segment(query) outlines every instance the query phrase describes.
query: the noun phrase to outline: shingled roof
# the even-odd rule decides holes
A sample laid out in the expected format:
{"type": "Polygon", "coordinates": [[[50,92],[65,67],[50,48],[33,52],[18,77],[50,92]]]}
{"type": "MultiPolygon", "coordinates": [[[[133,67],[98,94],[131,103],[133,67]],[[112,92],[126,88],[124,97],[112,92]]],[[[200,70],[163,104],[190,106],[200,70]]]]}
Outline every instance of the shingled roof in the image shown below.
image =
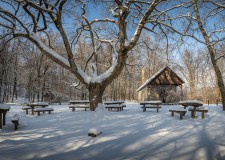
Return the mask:
{"type": "Polygon", "coordinates": [[[174,71],[167,66],[164,67],[164,68],[157,72],[157,73],[147,80],[146,81],[146,82],[137,89],[137,92],[140,91],[146,87],[150,85],[174,85],[178,86],[183,84],[184,82],[174,71]]]}

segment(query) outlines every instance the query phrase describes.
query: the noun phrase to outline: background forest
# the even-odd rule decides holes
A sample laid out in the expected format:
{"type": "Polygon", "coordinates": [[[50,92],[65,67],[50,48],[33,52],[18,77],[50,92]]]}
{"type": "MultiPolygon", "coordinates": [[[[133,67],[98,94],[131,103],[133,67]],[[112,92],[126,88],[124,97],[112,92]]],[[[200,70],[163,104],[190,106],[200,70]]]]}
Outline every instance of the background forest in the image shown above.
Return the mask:
{"type": "MultiPolygon", "coordinates": [[[[199,99],[205,102],[216,103],[216,99],[220,100],[220,94],[216,82],[214,73],[208,56],[207,51],[204,47],[196,49],[192,44],[179,46],[171,45],[168,52],[167,51],[165,43],[158,37],[151,38],[147,36],[142,36],[141,41],[132,51],[131,55],[126,63],[126,66],[121,75],[108,86],[103,97],[104,100],[146,100],[148,97],[146,90],[140,92],[136,92],[137,88],[158,71],[167,65],[177,73],[185,82],[183,86],[184,99],[199,99]],[[175,53],[174,48],[179,48],[177,49],[175,53]]],[[[88,99],[88,90],[68,71],[55,63],[40,52],[37,47],[27,41],[14,40],[4,46],[6,40],[2,40],[0,44],[2,49],[0,53],[0,102],[11,102],[20,97],[26,98],[30,101],[43,101],[60,102],[67,101],[71,99],[88,99]]],[[[83,62],[82,59],[86,57],[87,50],[89,49],[90,44],[80,42],[78,46],[79,55],[76,58],[83,62]]],[[[110,58],[107,54],[107,48],[101,51],[106,55],[99,60],[99,64],[103,66],[106,63],[110,63],[110,58]]],[[[168,98],[172,101],[179,101],[179,90],[175,93],[171,90],[168,98]]],[[[63,54],[64,50],[57,41],[57,35],[51,35],[55,40],[55,46],[59,52],[63,54]]],[[[224,60],[222,57],[219,62],[222,73],[224,73],[224,60]]],[[[223,47],[217,50],[223,52],[223,47]]],[[[79,64],[85,68],[84,64],[79,64]]]]}
{"type": "MultiPolygon", "coordinates": [[[[60,0],[52,1],[39,0],[35,1],[24,0],[20,1],[14,0],[8,1],[0,0],[0,91],[0,103],[11,102],[20,97],[26,98],[30,101],[38,101],[61,102],[73,99],[89,99],[93,110],[101,100],[149,100],[149,93],[145,90],[140,92],[136,91],[144,82],[164,67],[168,66],[180,76],[185,82],[183,86],[183,99],[197,99],[216,104],[217,100],[222,101],[225,110],[224,63],[224,42],[225,36],[224,16],[225,2],[221,0],[211,0],[167,1],[161,0],[149,1],[145,0],[141,1],[126,0],[104,1],[77,0],[73,1],[60,0]]],[[[167,90],[167,102],[175,102],[180,100],[181,91],[167,90]]]]}

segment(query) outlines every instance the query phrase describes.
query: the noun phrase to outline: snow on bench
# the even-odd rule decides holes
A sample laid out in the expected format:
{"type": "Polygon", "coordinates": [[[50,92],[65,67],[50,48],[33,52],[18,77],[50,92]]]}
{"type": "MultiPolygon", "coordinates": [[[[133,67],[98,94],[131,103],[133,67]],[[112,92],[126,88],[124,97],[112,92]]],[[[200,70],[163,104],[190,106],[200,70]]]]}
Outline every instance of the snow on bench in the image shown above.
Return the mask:
{"type": "Polygon", "coordinates": [[[173,117],[175,112],[176,113],[179,113],[180,115],[180,120],[184,119],[183,118],[183,115],[184,117],[187,111],[185,110],[174,110],[170,109],[169,112],[171,112],[171,116],[173,117]]]}
{"type": "Polygon", "coordinates": [[[26,107],[21,108],[24,110],[26,110],[26,114],[28,114],[28,110],[33,108],[30,107],[28,106],[26,107]]]}
{"type": "Polygon", "coordinates": [[[20,118],[19,114],[15,114],[11,119],[11,120],[14,125],[14,129],[17,130],[19,128],[17,127],[19,124],[19,118],[20,118]]]}

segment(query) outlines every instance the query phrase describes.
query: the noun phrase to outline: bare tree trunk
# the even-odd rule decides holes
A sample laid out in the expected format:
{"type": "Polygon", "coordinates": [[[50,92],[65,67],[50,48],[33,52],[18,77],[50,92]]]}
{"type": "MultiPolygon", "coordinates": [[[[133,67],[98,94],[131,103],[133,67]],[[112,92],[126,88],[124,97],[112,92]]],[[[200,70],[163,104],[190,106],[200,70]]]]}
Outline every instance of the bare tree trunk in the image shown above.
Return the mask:
{"type": "Polygon", "coordinates": [[[222,75],[221,71],[218,65],[217,66],[217,62],[215,58],[215,53],[213,49],[213,47],[214,46],[210,45],[210,40],[208,35],[207,34],[206,30],[205,30],[202,21],[201,23],[201,19],[200,14],[198,9],[197,0],[192,0],[194,4],[194,10],[196,14],[196,20],[198,24],[200,30],[204,38],[210,55],[211,61],[213,65],[214,70],[216,75],[217,81],[217,83],[219,87],[221,95],[223,107],[223,110],[225,110],[225,88],[222,75]]]}
{"type": "Polygon", "coordinates": [[[102,99],[103,93],[105,89],[106,88],[102,86],[97,83],[93,83],[91,84],[90,84],[88,89],[89,91],[89,95],[90,109],[91,111],[95,111],[96,107],[97,109],[98,103],[102,103],[102,99]]]}
{"type": "Polygon", "coordinates": [[[14,98],[14,95],[17,100],[17,77],[15,77],[14,80],[13,90],[11,102],[13,102],[14,98]]]}
{"type": "Polygon", "coordinates": [[[195,99],[196,97],[196,92],[195,79],[194,75],[191,71],[190,73],[190,81],[189,79],[190,87],[191,95],[191,99],[195,99]]]}

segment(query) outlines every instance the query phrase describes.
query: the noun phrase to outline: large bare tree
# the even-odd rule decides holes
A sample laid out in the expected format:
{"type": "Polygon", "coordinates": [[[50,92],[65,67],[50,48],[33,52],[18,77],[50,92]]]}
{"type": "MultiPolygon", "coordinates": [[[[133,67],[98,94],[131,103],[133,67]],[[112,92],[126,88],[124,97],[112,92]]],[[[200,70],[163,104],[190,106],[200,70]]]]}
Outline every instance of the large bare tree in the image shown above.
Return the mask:
{"type": "Polygon", "coordinates": [[[80,82],[84,84],[89,89],[89,98],[91,110],[95,110],[99,102],[102,102],[102,96],[105,89],[122,71],[124,67],[130,51],[135,47],[143,30],[147,30],[153,33],[160,31],[162,32],[162,26],[170,27],[170,22],[174,17],[166,15],[177,13],[171,11],[180,7],[185,7],[186,2],[178,1],[156,0],[141,0],[143,1],[129,0],[97,1],[95,2],[87,0],[53,0],[49,1],[45,0],[0,0],[0,26],[7,29],[9,32],[1,37],[8,36],[12,38],[24,38],[28,39],[36,45],[40,49],[42,53],[47,55],[51,59],[63,67],[67,69],[78,78],[80,82]],[[76,57],[76,44],[81,38],[84,42],[89,43],[92,49],[86,58],[84,63],[85,67],[81,68],[76,57]],[[107,46],[110,50],[111,60],[104,70],[99,71],[98,61],[100,56],[100,48],[107,46]],[[65,53],[60,53],[51,45],[51,41],[48,35],[49,31],[58,32],[65,48],[65,53]],[[100,16],[98,11],[108,7],[110,14],[104,9],[105,14],[100,16]],[[47,40],[49,45],[42,41],[44,37],[47,40]],[[96,17],[101,17],[101,19],[96,19],[96,17]]]}
{"type": "Polygon", "coordinates": [[[213,22],[213,18],[217,18],[217,20],[223,20],[219,18],[224,18],[225,9],[224,6],[224,2],[222,1],[206,1],[200,2],[199,4],[197,0],[192,0],[194,13],[195,15],[195,20],[197,23],[199,31],[203,38],[202,43],[204,43],[207,47],[211,60],[216,76],[217,80],[217,83],[219,87],[222,99],[223,109],[224,111],[225,109],[225,87],[222,74],[218,64],[215,49],[217,44],[218,44],[225,40],[225,35],[224,30],[225,32],[225,26],[221,25],[217,22],[213,22]],[[205,8],[203,7],[199,7],[201,6],[205,6],[205,8]]]}

